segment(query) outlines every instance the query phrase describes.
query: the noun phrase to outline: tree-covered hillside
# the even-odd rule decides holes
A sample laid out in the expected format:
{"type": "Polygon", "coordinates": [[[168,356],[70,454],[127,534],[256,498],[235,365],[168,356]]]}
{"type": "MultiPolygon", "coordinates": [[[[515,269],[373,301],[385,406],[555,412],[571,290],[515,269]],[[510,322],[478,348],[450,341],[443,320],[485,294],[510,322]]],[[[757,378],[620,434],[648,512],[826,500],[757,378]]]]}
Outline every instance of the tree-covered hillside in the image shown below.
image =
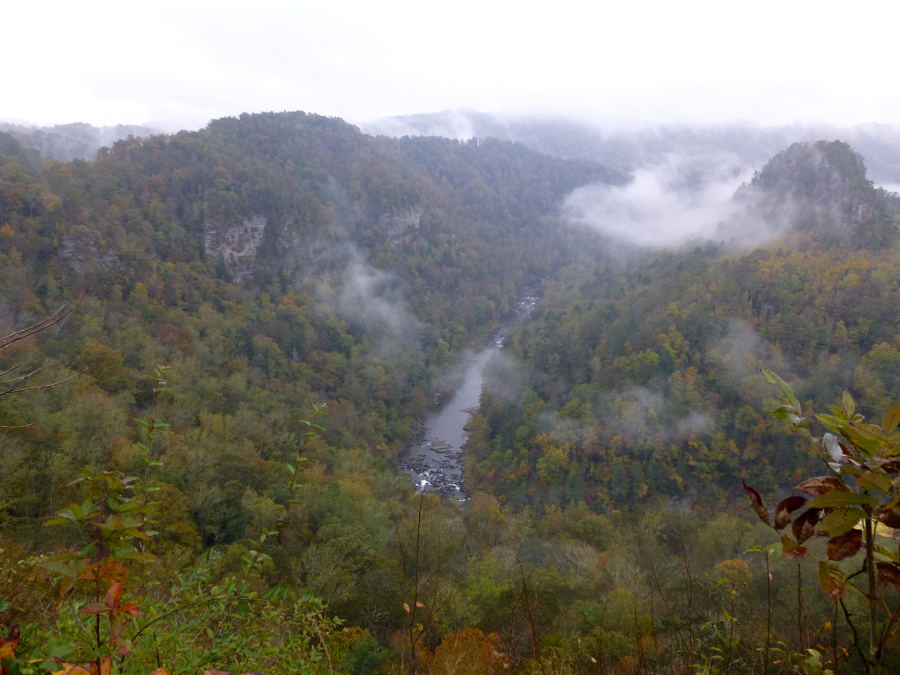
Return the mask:
{"type": "MultiPolygon", "coordinates": [[[[811,555],[800,562],[750,547],[772,535],[735,498],[741,477],[768,494],[804,476],[811,460],[785,426],[762,416],[774,395],[755,372],[763,364],[791,378],[806,401],[831,402],[850,381],[866,415],[900,396],[897,330],[899,261],[890,234],[895,199],[853,179],[837,203],[865,196],[877,231],[883,244],[854,235],[837,247],[808,227],[751,253],[721,255],[715,247],[619,258],[597,236],[559,222],[563,197],[584,183],[625,181],[621,174],[591,162],[556,159],[508,142],[369,137],[338,119],[288,112],[217,120],[202,131],[119,141],[90,161],[49,161],[0,133],[0,339],[0,458],[0,666],[11,675],[54,672],[198,673],[203,672],[477,673],[796,672],[812,645],[851,673],[863,660],[853,649],[857,623],[836,619],[837,603],[819,591],[811,555]],[[460,356],[507,318],[522,284],[549,277],[545,301],[508,343],[508,353],[473,422],[468,459],[469,503],[416,494],[395,456],[460,356]],[[40,324],[67,301],[71,313],[40,324]],[[324,402],[328,416],[310,416],[324,402]]],[[[776,215],[798,192],[746,203],[759,219],[776,215]]],[[[864,602],[858,596],[846,601],[847,617],[860,615],[864,602]]]]}
{"type": "Polygon", "coordinates": [[[880,414],[900,393],[900,357],[897,322],[900,310],[900,258],[897,251],[898,196],[874,189],[866,179],[861,159],[844,143],[797,144],[772,159],[736,197],[755,216],[793,225],[781,239],[754,251],[727,255],[712,245],[683,253],[647,253],[629,262],[574,266],[554,279],[541,306],[509,343],[513,364],[502,367],[498,377],[508,379],[510,369],[521,369],[526,388],[512,397],[502,385],[487,393],[473,427],[469,465],[472,482],[519,506],[602,504],[601,508],[687,500],[716,506],[736,498],[742,478],[768,491],[789,485],[814,460],[781,423],[764,417],[770,394],[758,372],[761,366],[791,374],[804,398],[821,407],[835,399],[844,387],[852,388],[866,415],[880,414]]]}
{"type": "Polygon", "coordinates": [[[86,369],[72,386],[0,402],[0,421],[7,426],[36,421],[26,434],[6,435],[3,499],[10,519],[24,529],[51,508],[57,491],[85,461],[101,467],[127,453],[135,431],[128,421],[149,404],[154,364],[171,365],[178,399],[167,402],[173,449],[197,433],[213,441],[199,481],[174,473],[167,478],[188,492],[204,542],[235,540],[242,528],[220,504],[238,499],[245,488],[269,489],[265,462],[293,444],[296,420],[314,402],[331,401],[330,442],[388,462],[422,412],[444,366],[473,341],[490,332],[515,302],[518,283],[549,273],[590,243],[561,231],[553,216],[561,197],[583,182],[621,179],[603,167],[548,158],[507,142],[461,143],[437,139],[374,139],[338,119],[288,112],[218,120],[202,131],[117,142],[94,162],[43,161],[4,135],[0,190],[0,332],[11,333],[85,293],[86,299],[65,326],[5,359],[11,365],[43,365],[35,384],[86,369]]]}

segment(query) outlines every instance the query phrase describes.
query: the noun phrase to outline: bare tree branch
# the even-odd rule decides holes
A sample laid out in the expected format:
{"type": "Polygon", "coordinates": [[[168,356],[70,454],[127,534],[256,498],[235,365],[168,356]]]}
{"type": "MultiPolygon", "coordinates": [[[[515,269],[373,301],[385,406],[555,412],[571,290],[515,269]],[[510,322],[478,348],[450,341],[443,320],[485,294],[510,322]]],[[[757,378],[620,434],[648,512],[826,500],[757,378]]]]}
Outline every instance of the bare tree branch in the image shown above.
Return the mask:
{"type": "Polygon", "coordinates": [[[16,365],[11,368],[7,369],[6,371],[0,372],[0,377],[2,377],[12,372],[20,367],[20,365],[16,365]]]}
{"type": "Polygon", "coordinates": [[[50,316],[22,330],[10,334],[6,336],[0,337],[0,353],[13,344],[49,328],[68,317],[84,300],[87,293],[85,292],[82,296],[75,304],[70,307],[65,303],[50,316]]]}
{"type": "Polygon", "coordinates": [[[6,391],[0,392],[0,396],[30,391],[48,389],[67,382],[88,370],[88,368],[84,368],[71,376],[65,379],[44,385],[17,389],[11,389],[6,391]]]}
{"type": "Polygon", "coordinates": [[[0,381],[0,385],[8,385],[23,381],[31,377],[37,373],[42,369],[40,367],[24,375],[12,379],[0,381]]]}

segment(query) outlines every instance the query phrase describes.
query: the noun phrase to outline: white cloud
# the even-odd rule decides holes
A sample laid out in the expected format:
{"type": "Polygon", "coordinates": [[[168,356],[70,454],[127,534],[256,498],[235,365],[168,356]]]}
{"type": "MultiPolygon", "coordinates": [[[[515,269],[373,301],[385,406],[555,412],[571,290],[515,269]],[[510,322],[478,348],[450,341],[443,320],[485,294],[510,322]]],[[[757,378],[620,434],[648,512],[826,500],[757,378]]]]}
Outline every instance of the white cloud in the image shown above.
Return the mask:
{"type": "Polygon", "coordinates": [[[637,170],[629,183],[623,186],[595,185],[576,189],[565,201],[563,213],[570,221],[593,228],[616,239],[640,246],[663,247],[676,246],[689,241],[725,237],[720,227],[736,215],[740,207],[730,200],[737,188],[749,178],[750,171],[735,157],[723,156],[679,157],[672,155],[662,164],[637,170]]]}

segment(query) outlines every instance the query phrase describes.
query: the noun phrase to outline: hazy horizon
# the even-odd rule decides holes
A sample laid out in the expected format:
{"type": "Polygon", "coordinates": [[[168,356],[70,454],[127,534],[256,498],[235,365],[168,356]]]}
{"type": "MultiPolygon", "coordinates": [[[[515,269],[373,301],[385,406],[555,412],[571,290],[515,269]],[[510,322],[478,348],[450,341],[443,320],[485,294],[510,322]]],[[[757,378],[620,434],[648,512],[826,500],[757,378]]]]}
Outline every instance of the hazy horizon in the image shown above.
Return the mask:
{"type": "Polygon", "coordinates": [[[0,121],[41,126],[82,122],[98,126],[141,124],[167,131],[202,128],[212,119],[248,112],[299,110],[337,117],[362,125],[387,117],[450,110],[472,109],[510,116],[563,117],[614,129],[662,124],[819,124],[900,123],[900,90],[886,84],[884,64],[891,63],[896,5],[874,1],[854,12],[810,2],[776,3],[768,0],[749,7],[694,0],[676,5],[658,0],[587,7],[577,2],[556,3],[552,11],[523,11],[519,3],[461,1],[449,9],[400,0],[377,3],[258,2],[252,10],[203,0],[186,4],[163,0],[150,10],[99,0],[77,5],[59,2],[14,4],[6,13],[9,54],[26,54],[7,75],[7,95],[0,102],[0,121]]]}

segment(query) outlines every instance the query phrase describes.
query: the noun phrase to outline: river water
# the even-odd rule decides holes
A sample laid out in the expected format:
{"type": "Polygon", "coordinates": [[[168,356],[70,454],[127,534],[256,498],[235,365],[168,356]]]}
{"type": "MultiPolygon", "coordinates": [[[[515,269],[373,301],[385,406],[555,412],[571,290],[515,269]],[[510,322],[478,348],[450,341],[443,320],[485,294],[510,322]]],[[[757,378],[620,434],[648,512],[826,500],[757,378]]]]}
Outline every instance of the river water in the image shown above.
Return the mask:
{"type": "Polygon", "coordinates": [[[525,288],[519,300],[514,320],[496,332],[467,362],[464,373],[455,390],[427,414],[420,432],[400,452],[398,456],[401,468],[408,473],[419,490],[425,492],[436,492],[443,498],[468,499],[464,484],[464,471],[462,451],[467,439],[465,428],[472,412],[478,408],[484,380],[484,369],[491,357],[498,353],[513,324],[529,314],[538,302],[540,286],[525,288]]]}

